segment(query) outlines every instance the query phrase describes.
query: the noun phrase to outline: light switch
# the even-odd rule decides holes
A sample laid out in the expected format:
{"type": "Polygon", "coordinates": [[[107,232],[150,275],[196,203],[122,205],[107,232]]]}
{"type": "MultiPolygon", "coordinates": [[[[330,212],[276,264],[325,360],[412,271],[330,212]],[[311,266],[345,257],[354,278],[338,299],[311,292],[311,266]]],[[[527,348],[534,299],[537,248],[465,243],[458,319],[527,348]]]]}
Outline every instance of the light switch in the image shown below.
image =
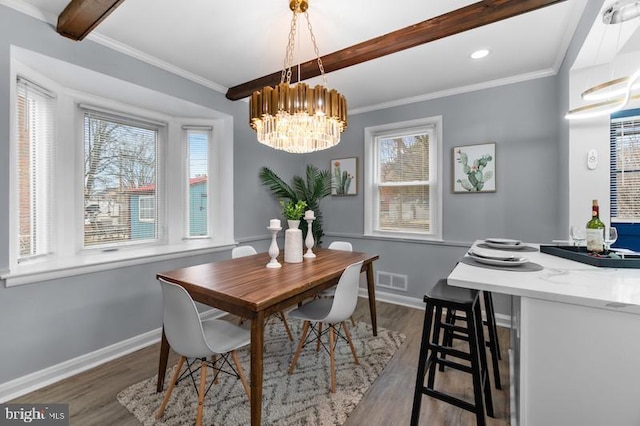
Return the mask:
{"type": "Polygon", "coordinates": [[[587,158],[587,166],[589,170],[593,170],[596,169],[598,160],[597,152],[595,149],[591,149],[588,153],[587,158]]]}

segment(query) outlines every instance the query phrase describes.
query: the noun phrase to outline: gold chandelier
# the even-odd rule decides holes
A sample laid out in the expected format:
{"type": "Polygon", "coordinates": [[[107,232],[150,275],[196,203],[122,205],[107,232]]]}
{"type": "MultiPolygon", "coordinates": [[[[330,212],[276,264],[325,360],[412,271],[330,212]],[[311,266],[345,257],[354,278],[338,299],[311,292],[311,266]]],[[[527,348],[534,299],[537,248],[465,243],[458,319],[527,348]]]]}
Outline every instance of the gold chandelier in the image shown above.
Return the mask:
{"type": "MultiPolygon", "coordinates": [[[[341,134],[347,126],[347,106],[345,97],[334,89],[328,90],[326,77],[307,12],[308,0],[291,0],[289,6],[293,13],[280,84],[274,87],[266,86],[260,91],[255,91],[250,98],[250,127],[256,131],[258,141],[273,148],[293,153],[306,153],[331,148],[339,143],[341,134]],[[306,84],[299,82],[292,86],[291,82],[292,66],[298,17],[301,12],[305,15],[320,72],[323,79],[323,85],[317,85],[312,88],[306,84]]],[[[298,81],[301,79],[298,65],[298,81]]]]}

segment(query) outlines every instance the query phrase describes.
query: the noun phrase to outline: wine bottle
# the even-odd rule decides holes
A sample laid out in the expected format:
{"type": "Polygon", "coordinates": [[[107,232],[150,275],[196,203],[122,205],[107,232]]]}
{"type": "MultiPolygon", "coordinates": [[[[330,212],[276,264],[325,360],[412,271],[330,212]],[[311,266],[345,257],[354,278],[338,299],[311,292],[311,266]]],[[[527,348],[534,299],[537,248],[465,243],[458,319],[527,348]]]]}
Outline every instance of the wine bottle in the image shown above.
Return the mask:
{"type": "Polygon", "coordinates": [[[605,226],[599,217],[599,208],[597,199],[592,201],[592,218],[586,223],[586,243],[588,252],[597,253],[602,253],[604,245],[604,234],[605,226]]]}

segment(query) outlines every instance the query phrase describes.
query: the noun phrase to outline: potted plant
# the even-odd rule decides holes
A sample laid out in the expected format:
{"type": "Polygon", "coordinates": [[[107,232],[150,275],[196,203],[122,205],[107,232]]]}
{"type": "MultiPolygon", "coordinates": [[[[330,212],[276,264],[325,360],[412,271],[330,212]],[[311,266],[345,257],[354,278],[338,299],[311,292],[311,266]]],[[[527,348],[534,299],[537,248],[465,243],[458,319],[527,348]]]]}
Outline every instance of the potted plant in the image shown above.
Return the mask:
{"type": "MultiPolygon", "coordinates": [[[[307,165],[305,178],[298,176],[293,177],[292,187],[277,176],[277,174],[267,167],[262,167],[259,173],[259,177],[263,185],[268,186],[274,196],[280,199],[285,199],[296,203],[300,200],[306,202],[307,209],[314,211],[315,217],[312,226],[313,236],[317,246],[321,248],[323,232],[322,225],[322,214],[319,208],[319,201],[323,198],[331,194],[331,172],[328,170],[321,170],[315,166],[311,165],[307,165]]],[[[303,220],[299,225],[303,233],[303,238],[306,238],[308,224],[303,220]]]]}
{"type": "Polygon", "coordinates": [[[302,200],[298,200],[297,202],[280,200],[280,203],[282,207],[283,214],[287,220],[289,228],[298,228],[301,219],[304,214],[307,203],[302,200]]]}

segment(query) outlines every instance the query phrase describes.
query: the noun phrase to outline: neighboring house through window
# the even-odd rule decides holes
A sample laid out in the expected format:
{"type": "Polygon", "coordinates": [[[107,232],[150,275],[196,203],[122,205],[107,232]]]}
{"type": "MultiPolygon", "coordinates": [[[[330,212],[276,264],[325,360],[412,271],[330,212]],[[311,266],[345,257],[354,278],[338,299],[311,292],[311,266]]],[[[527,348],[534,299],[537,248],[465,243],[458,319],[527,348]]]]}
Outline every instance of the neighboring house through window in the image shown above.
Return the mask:
{"type": "Polygon", "coordinates": [[[210,164],[209,157],[212,128],[200,126],[184,126],[183,129],[187,152],[187,176],[185,180],[188,184],[187,197],[186,203],[187,207],[187,233],[188,237],[200,237],[207,236],[209,227],[208,223],[209,199],[208,195],[209,181],[208,177],[210,164]]]}
{"type": "Polygon", "coordinates": [[[163,125],[156,124],[83,108],[84,184],[84,210],[85,214],[84,239],[84,246],[128,244],[137,240],[154,240],[159,238],[156,222],[156,205],[158,201],[158,195],[156,191],[158,148],[159,139],[164,129],[163,125]]]}
{"type": "Polygon", "coordinates": [[[441,173],[441,116],[423,119],[365,128],[365,160],[367,169],[365,191],[365,234],[390,237],[441,240],[442,236],[441,211],[442,182],[441,173]]]}

